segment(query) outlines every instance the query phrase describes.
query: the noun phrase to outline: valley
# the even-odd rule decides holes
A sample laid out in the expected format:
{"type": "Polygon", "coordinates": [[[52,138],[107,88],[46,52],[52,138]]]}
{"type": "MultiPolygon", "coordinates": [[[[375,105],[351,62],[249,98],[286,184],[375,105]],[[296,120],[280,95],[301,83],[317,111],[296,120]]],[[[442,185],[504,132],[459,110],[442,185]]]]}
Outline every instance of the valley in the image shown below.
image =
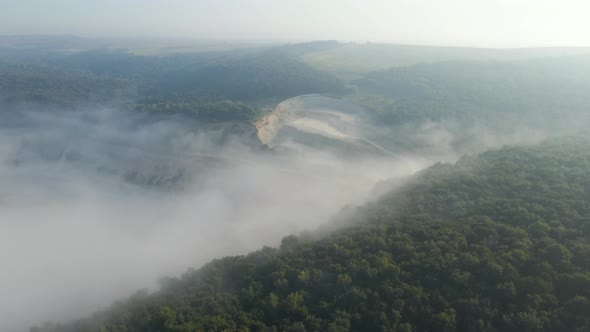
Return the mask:
{"type": "Polygon", "coordinates": [[[584,48],[487,49],[335,42],[222,44],[212,43],[175,48],[177,41],[149,45],[95,39],[38,37],[0,40],[0,255],[4,264],[0,305],[0,330],[44,332],[177,331],[583,331],[588,328],[589,274],[588,197],[588,122],[590,118],[590,53],[584,48]]]}

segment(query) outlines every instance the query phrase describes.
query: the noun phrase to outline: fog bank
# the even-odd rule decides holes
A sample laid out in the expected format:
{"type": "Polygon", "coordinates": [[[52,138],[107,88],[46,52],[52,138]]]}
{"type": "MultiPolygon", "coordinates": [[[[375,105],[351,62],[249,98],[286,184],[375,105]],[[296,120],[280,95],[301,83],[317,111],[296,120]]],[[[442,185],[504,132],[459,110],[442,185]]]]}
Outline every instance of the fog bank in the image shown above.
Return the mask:
{"type": "Polygon", "coordinates": [[[159,277],[182,274],[188,267],[197,267],[216,257],[246,253],[266,245],[277,245],[283,236],[315,228],[348,204],[360,204],[368,198],[376,182],[390,178],[407,176],[431,163],[428,159],[397,160],[386,158],[344,160],[318,150],[295,155],[277,155],[251,144],[247,134],[224,134],[223,126],[200,126],[182,119],[155,120],[142,116],[107,109],[70,112],[35,110],[20,111],[0,126],[0,258],[4,265],[0,277],[0,331],[19,331],[47,320],[67,320],[86,315],[142,288],[154,288],[159,277]]]}

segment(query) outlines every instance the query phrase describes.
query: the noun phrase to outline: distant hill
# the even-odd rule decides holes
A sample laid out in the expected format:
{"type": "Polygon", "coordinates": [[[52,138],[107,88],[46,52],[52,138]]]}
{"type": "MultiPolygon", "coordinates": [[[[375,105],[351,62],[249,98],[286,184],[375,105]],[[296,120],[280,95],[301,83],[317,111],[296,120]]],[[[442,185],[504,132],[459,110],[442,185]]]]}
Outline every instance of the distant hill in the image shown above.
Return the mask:
{"type": "Polygon", "coordinates": [[[368,72],[423,63],[432,63],[446,61],[468,60],[473,61],[484,61],[488,60],[507,61],[521,60],[537,58],[590,54],[590,48],[532,48],[510,49],[497,49],[454,47],[422,46],[373,43],[342,43],[331,47],[305,53],[303,57],[305,62],[319,69],[337,73],[343,76],[354,77],[368,72]]]}
{"type": "Polygon", "coordinates": [[[90,104],[116,105],[122,108],[130,108],[142,111],[171,114],[184,113],[205,121],[246,121],[255,118],[261,101],[283,99],[309,93],[345,93],[344,83],[334,75],[314,69],[290,53],[280,49],[249,49],[245,50],[216,51],[187,55],[174,55],[158,57],[140,56],[117,50],[91,50],[71,54],[34,52],[28,56],[21,57],[13,54],[0,54],[0,101],[13,105],[24,104],[33,104],[39,107],[62,107],[73,108],[90,104]]]}
{"type": "Polygon", "coordinates": [[[19,51],[33,50],[66,54],[70,54],[100,49],[125,51],[135,55],[157,56],[231,50],[247,48],[267,47],[277,45],[277,43],[266,42],[246,41],[203,40],[186,38],[130,37],[109,38],[105,37],[83,37],[71,35],[0,35],[0,54],[6,51],[19,51]]]}
{"type": "Polygon", "coordinates": [[[394,68],[370,73],[353,82],[362,93],[388,97],[389,100],[372,107],[370,98],[360,102],[374,108],[378,123],[391,125],[427,121],[440,122],[450,120],[462,123],[481,123],[502,128],[523,127],[551,128],[561,130],[587,117],[590,98],[586,92],[590,89],[590,77],[586,74],[590,68],[590,55],[511,61],[451,61],[394,68]]]}
{"type": "Polygon", "coordinates": [[[131,80],[113,77],[100,76],[84,71],[35,63],[17,62],[5,62],[0,59],[0,102],[6,104],[32,104],[37,106],[71,108],[93,104],[111,105],[135,96],[138,88],[137,83],[131,80]]]}

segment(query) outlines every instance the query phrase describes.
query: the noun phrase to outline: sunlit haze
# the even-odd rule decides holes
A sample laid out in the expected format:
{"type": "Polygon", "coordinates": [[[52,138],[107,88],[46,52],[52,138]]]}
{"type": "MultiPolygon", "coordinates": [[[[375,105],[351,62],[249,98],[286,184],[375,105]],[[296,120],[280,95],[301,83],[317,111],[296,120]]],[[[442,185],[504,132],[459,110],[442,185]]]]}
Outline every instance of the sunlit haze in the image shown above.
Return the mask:
{"type": "Polygon", "coordinates": [[[65,0],[45,1],[41,0],[11,1],[2,0],[3,7],[0,13],[0,34],[73,34],[87,36],[146,36],[269,41],[294,41],[326,39],[436,45],[491,47],[565,46],[590,46],[590,21],[586,18],[590,10],[590,3],[583,0],[495,0],[368,0],[364,1],[342,0],[301,0],[287,1],[265,0],[166,0],[116,0],[94,1],[65,0]]]}

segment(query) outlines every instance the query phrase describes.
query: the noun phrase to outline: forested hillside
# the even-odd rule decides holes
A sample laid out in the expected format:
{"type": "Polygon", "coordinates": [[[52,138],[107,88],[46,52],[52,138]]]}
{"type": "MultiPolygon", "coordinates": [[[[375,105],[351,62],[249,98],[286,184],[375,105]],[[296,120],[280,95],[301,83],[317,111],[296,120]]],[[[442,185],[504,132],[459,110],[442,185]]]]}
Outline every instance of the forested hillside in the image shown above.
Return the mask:
{"type": "Polygon", "coordinates": [[[30,50],[0,49],[0,100],[12,104],[30,103],[42,106],[75,108],[87,104],[114,105],[120,108],[170,114],[188,114],[200,121],[244,121],[256,117],[262,103],[266,106],[294,96],[313,93],[328,94],[350,99],[368,110],[374,123],[384,126],[420,125],[425,122],[455,122],[464,125],[483,124],[495,130],[512,130],[520,125],[547,130],[570,128],[581,121],[590,105],[590,81],[585,73],[590,69],[590,58],[586,49],[530,49],[522,51],[400,46],[396,45],[346,45],[328,41],[323,42],[160,56],[142,56],[115,49],[99,49],[68,53],[61,53],[49,50],[34,52],[30,50]],[[308,57],[335,51],[354,50],[354,58],[363,59],[363,63],[376,54],[387,59],[391,56],[406,57],[412,61],[386,65],[389,69],[358,72],[348,78],[338,75],[347,69],[353,70],[356,63],[347,57],[332,59],[338,70],[316,66],[308,57]]]}
{"type": "Polygon", "coordinates": [[[590,98],[586,92],[590,89],[590,80],[585,74],[590,68],[590,57],[586,56],[565,58],[555,58],[508,62],[490,61],[455,61],[430,64],[421,64],[371,73],[354,82],[362,91],[391,98],[390,102],[381,102],[376,117],[377,122],[388,125],[397,125],[405,123],[418,123],[425,120],[438,121],[458,121],[462,123],[483,123],[492,127],[520,126],[525,125],[536,127],[564,128],[584,116],[590,104],[590,98]]]}
{"type": "Polygon", "coordinates": [[[569,138],[548,141],[539,145],[527,147],[509,147],[462,159],[454,165],[439,164],[417,174],[401,188],[358,210],[354,224],[321,238],[310,235],[284,237],[280,249],[266,248],[245,256],[229,257],[213,261],[200,269],[186,272],[182,277],[163,279],[161,289],[153,294],[141,292],[90,318],[63,325],[49,325],[32,331],[397,331],[588,331],[590,327],[590,174],[590,141],[585,138],[569,138]]]}
{"type": "Polygon", "coordinates": [[[15,62],[17,63],[0,61],[0,101],[10,105],[22,103],[54,107],[74,108],[91,104],[109,104],[136,96],[137,89],[137,83],[127,79],[97,75],[84,71],[62,68],[37,63],[15,62]]]}
{"type": "Polygon", "coordinates": [[[344,83],[329,73],[316,70],[301,61],[295,56],[280,49],[262,49],[207,52],[187,55],[173,55],[161,57],[140,56],[118,51],[95,50],[69,54],[40,54],[35,57],[21,57],[25,60],[16,61],[13,57],[0,52],[0,101],[10,105],[26,104],[42,107],[73,108],[90,105],[113,106],[119,108],[169,114],[186,114],[200,121],[206,122],[251,120],[256,114],[261,100],[279,101],[283,99],[309,93],[344,93],[344,83]]]}

